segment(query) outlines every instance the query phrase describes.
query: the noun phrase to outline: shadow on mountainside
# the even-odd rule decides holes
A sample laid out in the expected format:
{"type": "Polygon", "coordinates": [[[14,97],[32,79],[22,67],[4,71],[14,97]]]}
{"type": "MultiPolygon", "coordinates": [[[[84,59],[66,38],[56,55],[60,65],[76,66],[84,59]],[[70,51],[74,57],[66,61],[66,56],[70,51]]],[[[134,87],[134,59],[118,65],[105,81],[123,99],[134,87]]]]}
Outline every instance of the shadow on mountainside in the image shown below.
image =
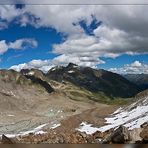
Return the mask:
{"type": "Polygon", "coordinates": [[[44,89],[45,87],[45,90],[49,93],[53,92],[55,90],[45,81],[41,80],[41,79],[34,76],[29,75],[25,75],[26,78],[31,80],[33,83],[41,85],[44,89]]]}

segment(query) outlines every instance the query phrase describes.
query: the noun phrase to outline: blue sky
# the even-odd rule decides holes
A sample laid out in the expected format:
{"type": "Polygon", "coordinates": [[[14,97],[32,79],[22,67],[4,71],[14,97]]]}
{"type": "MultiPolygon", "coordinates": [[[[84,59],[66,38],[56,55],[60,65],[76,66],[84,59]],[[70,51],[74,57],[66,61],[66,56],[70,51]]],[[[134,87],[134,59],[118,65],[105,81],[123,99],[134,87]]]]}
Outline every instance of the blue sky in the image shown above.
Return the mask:
{"type": "Polygon", "coordinates": [[[18,39],[23,38],[34,38],[38,43],[38,47],[34,48],[30,48],[23,50],[16,50],[10,49],[5,53],[2,55],[1,56],[2,60],[0,64],[1,68],[8,68],[12,66],[17,64],[24,63],[28,62],[34,59],[42,59],[40,60],[50,59],[54,58],[56,55],[51,52],[52,50],[52,46],[53,44],[62,42],[62,35],[61,33],[57,33],[55,29],[49,28],[40,28],[36,29],[36,28],[29,25],[25,27],[20,27],[20,26],[15,24],[11,24],[9,28],[2,30],[0,30],[0,40],[7,40],[7,42],[12,42],[18,39]]]}
{"type": "Polygon", "coordinates": [[[20,9],[12,5],[6,7],[2,5],[0,9],[0,45],[1,49],[0,54],[0,68],[2,69],[9,68],[15,65],[14,69],[21,67],[20,64],[25,64],[25,67],[30,68],[48,69],[53,66],[60,65],[65,65],[71,62],[75,63],[81,66],[87,66],[109,70],[122,73],[125,69],[128,74],[128,70],[139,73],[141,72],[146,73],[148,72],[147,68],[148,62],[147,36],[145,31],[142,30],[148,23],[144,20],[140,20],[138,30],[135,22],[135,17],[139,18],[143,11],[141,7],[141,13],[138,9],[138,14],[132,17],[125,13],[123,16],[122,11],[128,10],[132,13],[137,12],[135,8],[122,8],[119,12],[119,9],[115,10],[109,9],[113,12],[108,13],[106,7],[97,7],[93,8],[87,5],[88,12],[84,13],[85,7],[59,6],[55,9],[52,10],[52,6],[44,6],[37,8],[39,6],[25,6],[20,9]],[[119,21],[119,17],[125,19],[120,18],[121,24],[119,21]],[[2,13],[7,11],[7,14],[2,13]],[[129,24],[127,26],[126,20],[129,24]],[[116,16],[117,12],[119,16],[116,16]],[[128,69],[124,68],[128,66],[128,69]],[[78,10],[80,14],[77,13],[78,10]]]}

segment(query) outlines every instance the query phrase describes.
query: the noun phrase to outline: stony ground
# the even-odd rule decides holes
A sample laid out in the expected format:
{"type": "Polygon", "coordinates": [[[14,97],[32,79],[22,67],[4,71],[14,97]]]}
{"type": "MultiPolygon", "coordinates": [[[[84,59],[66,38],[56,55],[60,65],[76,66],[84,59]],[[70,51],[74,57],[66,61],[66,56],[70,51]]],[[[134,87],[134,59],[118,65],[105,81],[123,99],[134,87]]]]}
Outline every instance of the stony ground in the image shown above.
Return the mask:
{"type": "MultiPolygon", "coordinates": [[[[13,124],[5,125],[4,125],[0,127],[0,131],[4,133],[9,132],[13,133],[19,130],[27,130],[32,128],[40,124],[47,123],[48,123],[48,126],[44,126],[43,130],[48,133],[42,134],[31,134],[17,137],[18,143],[68,143],[88,143],[88,142],[92,143],[96,143],[98,141],[95,141],[93,137],[85,134],[86,133],[80,133],[75,129],[79,127],[80,123],[84,121],[90,123],[94,124],[94,125],[99,127],[103,125],[104,125],[104,117],[113,112],[117,107],[105,105],[103,104],[97,104],[93,105],[88,105],[88,109],[87,109],[76,111],[73,109],[70,114],[69,112],[66,116],[66,110],[69,107],[65,107],[65,111],[59,115],[65,116],[62,120],[59,116],[59,118],[51,118],[53,119],[44,116],[38,117],[35,116],[29,119],[27,119],[24,115],[22,119],[21,116],[18,123],[18,121],[13,124]],[[54,129],[51,129],[52,124],[57,122],[60,123],[60,126],[54,129]],[[73,113],[74,111],[78,113],[73,113]]],[[[79,103],[79,107],[84,104],[79,103]]]]}
{"type": "MultiPolygon", "coordinates": [[[[43,124],[47,124],[46,129],[48,129],[54,124],[56,124],[61,123],[61,127],[57,128],[58,132],[68,132],[73,129],[74,129],[79,126],[79,125],[82,121],[86,121],[92,123],[96,125],[99,124],[99,125],[103,123],[103,117],[117,108],[106,105],[98,103],[90,102],[88,103],[71,100],[65,97],[65,95],[60,93],[56,94],[57,93],[53,93],[49,96],[48,94],[48,96],[44,95],[44,97],[36,100],[30,108],[22,108],[16,109],[14,108],[12,103],[15,98],[11,98],[11,103],[10,101],[10,97],[8,100],[6,95],[5,97],[8,102],[9,99],[9,104],[2,102],[4,105],[5,103],[5,108],[0,108],[0,120],[1,118],[0,125],[0,135],[5,134],[19,134],[17,133],[28,131],[33,129],[43,124]],[[5,109],[9,108],[10,105],[10,109],[5,109]]],[[[17,105],[20,105],[21,102],[17,102],[17,105]]],[[[37,98],[32,99],[33,100],[37,98]]]]}

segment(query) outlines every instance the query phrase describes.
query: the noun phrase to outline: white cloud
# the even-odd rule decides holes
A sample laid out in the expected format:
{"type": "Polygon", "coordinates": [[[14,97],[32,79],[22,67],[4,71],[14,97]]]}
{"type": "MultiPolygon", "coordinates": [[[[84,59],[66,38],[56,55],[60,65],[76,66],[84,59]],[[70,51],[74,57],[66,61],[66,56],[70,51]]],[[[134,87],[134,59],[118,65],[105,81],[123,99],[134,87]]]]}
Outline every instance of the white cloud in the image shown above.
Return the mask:
{"type": "Polygon", "coordinates": [[[97,66],[95,65],[102,64],[106,63],[98,58],[91,56],[86,56],[80,57],[77,55],[73,54],[69,54],[67,55],[63,54],[53,59],[52,62],[56,65],[66,65],[71,62],[72,63],[74,63],[80,66],[84,66],[91,67],[95,68],[97,66]]]}
{"type": "Polygon", "coordinates": [[[8,45],[7,45],[5,40],[1,40],[3,41],[0,41],[0,55],[4,53],[8,50],[8,45]]]}
{"type": "Polygon", "coordinates": [[[76,56],[75,58],[72,54],[71,56],[69,55],[65,55],[61,54],[63,55],[53,58],[55,59],[49,60],[33,60],[27,63],[20,64],[16,65],[10,67],[10,69],[15,69],[13,70],[20,71],[22,69],[31,69],[33,68],[41,70],[46,73],[47,72],[53,67],[58,65],[62,65],[65,66],[71,62],[74,63],[78,64],[80,66],[86,66],[96,68],[95,66],[100,63],[104,63],[104,61],[102,61],[99,59],[96,60],[96,57],[94,60],[91,56],[90,58],[88,57],[82,57],[81,59],[76,56]]]}
{"type": "Polygon", "coordinates": [[[32,19],[32,21],[26,22],[33,25],[37,27],[43,26],[46,27],[51,27],[55,28],[58,32],[62,32],[70,35],[79,34],[84,32],[82,28],[79,26],[74,26],[73,23],[77,22],[82,19],[87,17],[87,21],[89,22],[92,20],[91,13],[93,13],[93,9],[91,7],[83,6],[82,7],[69,5],[68,6],[56,5],[40,5],[36,6],[32,5],[26,5],[25,10],[25,12],[30,13],[28,14],[34,15],[37,19],[38,20],[32,19]],[[86,10],[87,8],[87,12],[86,10]]]}
{"type": "Polygon", "coordinates": [[[44,72],[46,72],[54,66],[50,60],[34,60],[30,61],[30,62],[17,65],[12,66],[8,69],[13,69],[17,71],[20,71],[22,69],[32,69],[33,68],[41,70],[44,72]]]}
{"type": "Polygon", "coordinates": [[[29,39],[25,38],[23,39],[19,39],[13,42],[6,43],[6,41],[4,40],[0,41],[0,55],[5,54],[3,53],[7,52],[7,50],[11,48],[17,50],[26,49],[28,47],[33,48],[37,47],[38,44],[36,40],[34,39],[29,39]]]}
{"type": "Polygon", "coordinates": [[[14,42],[10,42],[9,44],[9,48],[16,49],[24,49],[28,47],[29,46],[33,48],[37,47],[38,44],[36,40],[34,39],[29,39],[25,38],[27,39],[21,39],[17,40],[14,42]]]}
{"type": "Polygon", "coordinates": [[[134,61],[133,63],[124,65],[123,67],[119,68],[110,68],[109,70],[116,73],[123,74],[139,74],[143,73],[148,74],[148,64],[145,64],[138,61],[134,61]]]}
{"type": "MultiPolygon", "coordinates": [[[[88,61],[88,65],[94,65],[92,58],[96,61],[101,57],[108,57],[115,58],[123,54],[128,54],[132,55],[139,54],[148,53],[148,38],[147,34],[148,34],[147,28],[148,24],[148,19],[145,13],[148,11],[147,7],[141,6],[137,7],[133,6],[123,6],[119,7],[115,6],[48,6],[26,6],[26,11],[36,16],[39,20],[34,23],[29,22],[36,26],[41,26],[52,27],[56,29],[57,31],[66,33],[68,36],[67,40],[63,43],[54,45],[53,50],[54,53],[60,54],[61,55],[55,59],[59,64],[60,62],[64,63],[68,61],[79,61],[80,65],[82,63],[85,65],[82,61],[83,57],[89,57],[90,60],[88,61]],[[88,25],[92,20],[91,15],[94,15],[98,20],[103,22],[103,25],[99,26],[98,28],[94,30],[94,36],[89,36],[85,34],[82,28],[78,25],[74,26],[73,23],[76,23],[84,19],[88,25]],[[89,64],[91,62],[93,63],[89,64]]],[[[97,61],[96,64],[100,64],[97,61]]]]}
{"type": "Polygon", "coordinates": [[[141,67],[142,65],[143,64],[138,61],[136,61],[132,63],[131,66],[134,67],[141,67]]]}
{"type": "Polygon", "coordinates": [[[19,16],[18,22],[23,26],[30,24],[36,27],[51,27],[55,28],[58,32],[62,32],[68,35],[68,37],[64,43],[53,45],[53,52],[58,54],[57,58],[52,60],[58,64],[61,63],[61,64],[74,61],[80,65],[89,65],[94,67],[98,64],[103,62],[98,58],[104,57],[108,57],[115,58],[123,54],[135,55],[136,54],[144,54],[148,53],[148,28],[147,30],[148,23],[148,19],[147,15],[148,11],[148,6],[111,6],[97,6],[93,5],[89,6],[59,5],[27,5],[22,9],[15,9],[14,6],[1,6],[0,13],[0,17],[8,22],[19,16]],[[86,35],[83,29],[78,25],[73,25],[73,23],[77,23],[81,20],[85,20],[88,26],[91,23],[93,14],[98,20],[103,22],[103,24],[94,30],[94,36],[90,36],[86,35]],[[32,17],[27,17],[29,13],[32,17]]]}
{"type": "Polygon", "coordinates": [[[23,11],[18,9],[16,9],[14,5],[0,5],[0,19],[5,20],[8,22],[12,21],[12,20],[23,13],[23,11]]]}

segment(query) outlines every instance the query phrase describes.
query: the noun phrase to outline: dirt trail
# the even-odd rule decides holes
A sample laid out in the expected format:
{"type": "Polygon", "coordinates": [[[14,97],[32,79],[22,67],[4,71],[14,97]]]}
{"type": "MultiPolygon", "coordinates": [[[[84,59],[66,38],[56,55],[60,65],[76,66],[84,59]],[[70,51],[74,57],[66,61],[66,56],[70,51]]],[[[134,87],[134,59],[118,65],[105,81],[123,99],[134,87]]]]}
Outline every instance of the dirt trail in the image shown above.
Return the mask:
{"type": "Polygon", "coordinates": [[[105,117],[115,111],[116,108],[117,110],[117,106],[112,106],[101,104],[97,104],[97,106],[90,108],[92,109],[87,109],[83,111],[80,113],[74,115],[70,115],[70,116],[65,118],[60,122],[61,124],[60,126],[54,129],[46,128],[43,130],[48,133],[46,133],[42,135],[36,135],[32,134],[27,136],[27,135],[20,138],[20,143],[89,143],[89,140],[91,144],[93,142],[97,143],[98,142],[93,139],[93,136],[84,134],[77,131],[76,128],[78,128],[81,122],[87,122],[92,124],[96,127],[100,127],[100,126],[104,125],[104,117],[105,117]]]}
{"type": "Polygon", "coordinates": [[[69,117],[64,120],[61,121],[61,126],[56,129],[57,133],[65,133],[74,132],[76,128],[78,128],[81,122],[87,122],[99,127],[103,125],[104,125],[105,121],[104,118],[108,116],[110,114],[114,112],[118,107],[116,106],[112,106],[101,104],[99,106],[82,112],[82,113],[75,115],[69,117]]]}

